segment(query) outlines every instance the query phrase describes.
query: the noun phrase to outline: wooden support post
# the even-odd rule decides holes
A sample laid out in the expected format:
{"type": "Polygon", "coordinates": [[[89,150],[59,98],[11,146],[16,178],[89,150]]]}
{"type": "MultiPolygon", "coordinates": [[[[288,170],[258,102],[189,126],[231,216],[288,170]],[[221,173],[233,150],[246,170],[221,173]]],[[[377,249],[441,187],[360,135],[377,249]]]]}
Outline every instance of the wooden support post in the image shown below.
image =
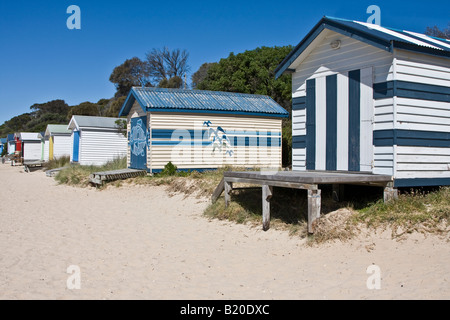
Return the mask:
{"type": "Polygon", "coordinates": [[[231,200],[232,182],[229,182],[225,180],[224,182],[225,200],[225,207],[227,208],[231,200]]]}
{"type": "Polygon", "coordinates": [[[224,178],[222,178],[220,182],[214,191],[211,198],[213,204],[217,199],[218,199],[224,190],[224,178]]]}
{"type": "Polygon", "coordinates": [[[392,200],[397,199],[398,199],[398,189],[394,188],[392,182],[391,182],[387,184],[384,190],[384,194],[383,199],[384,197],[384,202],[386,203],[392,200]]]}
{"type": "Polygon", "coordinates": [[[263,230],[266,231],[270,228],[270,201],[272,197],[273,193],[273,187],[271,186],[266,185],[262,185],[262,202],[263,226],[263,230]]]}
{"type": "Polygon", "coordinates": [[[314,233],[313,223],[316,219],[320,217],[321,207],[321,190],[317,189],[309,189],[308,192],[308,232],[310,233],[314,233]]]}
{"type": "Polygon", "coordinates": [[[332,187],[332,199],[337,202],[343,201],[344,195],[344,185],[337,184],[333,184],[332,187]]]}

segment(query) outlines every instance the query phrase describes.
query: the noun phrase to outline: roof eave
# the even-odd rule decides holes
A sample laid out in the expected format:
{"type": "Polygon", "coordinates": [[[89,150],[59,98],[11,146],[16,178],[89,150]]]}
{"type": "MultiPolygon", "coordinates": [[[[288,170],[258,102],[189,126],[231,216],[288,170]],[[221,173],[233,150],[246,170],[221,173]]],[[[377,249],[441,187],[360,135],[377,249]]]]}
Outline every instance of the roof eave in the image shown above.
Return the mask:
{"type": "Polygon", "coordinates": [[[132,87],[119,113],[119,117],[125,116],[129,116],[128,115],[135,101],[139,101],[138,102],[144,112],[148,111],[147,110],[146,105],[141,101],[140,100],[139,96],[135,93],[135,89],[136,88],[132,87]]]}
{"type": "Polygon", "coordinates": [[[280,64],[275,70],[275,78],[277,79],[287,71],[292,73],[291,65],[303,52],[324,29],[327,29],[369,44],[385,51],[392,52],[392,48],[390,42],[387,42],[367,33],[352,28],[327,18],[328,17],[323,17],[319,22],[307,35],[291,52],[280,64]]]}

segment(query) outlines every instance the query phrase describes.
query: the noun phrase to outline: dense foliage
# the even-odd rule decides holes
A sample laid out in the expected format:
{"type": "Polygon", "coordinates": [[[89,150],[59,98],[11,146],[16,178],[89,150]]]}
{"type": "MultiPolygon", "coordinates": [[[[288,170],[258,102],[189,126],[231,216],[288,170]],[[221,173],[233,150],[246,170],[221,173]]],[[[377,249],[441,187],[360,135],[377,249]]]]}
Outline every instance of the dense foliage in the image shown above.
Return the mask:
{"type": "MultiPolygon", "coordinates": [[[[276,80],[274,70],[289,53],[292,49],[291,45],[284,47],[261,47],[253,50],[238,54],[230,53],[229,58],[222,59],[217,63],[203,64],[193,77],[193,82],[195,79],[195,88],[202,90],[223,91],[266,95],[271,97],[289,112],[292,110],[291,103],[291,75],[284,75],[276,80]]],[[[283,165],[287,166],[291,164],[291,147],[292,143],[291,126],[291,121],[289,117],[283,123],[283,165]]]]}

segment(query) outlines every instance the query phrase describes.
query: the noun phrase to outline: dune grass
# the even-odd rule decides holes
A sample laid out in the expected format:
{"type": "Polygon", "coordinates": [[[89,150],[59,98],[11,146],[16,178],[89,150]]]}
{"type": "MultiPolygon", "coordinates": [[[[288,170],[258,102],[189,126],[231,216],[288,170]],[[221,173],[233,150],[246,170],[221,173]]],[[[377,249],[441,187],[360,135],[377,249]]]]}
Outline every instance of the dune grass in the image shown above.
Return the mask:
{"type": "MultiPolygon", "coordinates": [[[[448,221],[450,214],[450,187],[408,190],[402,190],[397,200],[384,204],[383,199],[383,189],[374,187],[345,186],[345,201],[333,202],[331,185],[320,186],[322,193],[322,217],[316,223],[316,230],[313,236],[307,234],[307,192],[303,190],[275,187],[271,201],[271,228],[286,230],[293,236],[307,238],[312,243],[319,243],[334,240],[351,240],[361,227],[376,229],[390,228],[394,237],[413,232],[422,232],[449,235],[448,221]]],[[[169,192],[176,193],[180,192],[192,196],[209,198],[223,176],[223,171],[241,171],[247,169],[229,167],[203,172],[192,171],[186,172],[177,170],[169,165],[161,174],[142,176],[126,180],[130,184],[165,186],[169,192]]],[[[230,205],[225,209],[223,196],[206,208],[204,215],[209,218],[261,226],[262,222],[261,186],[243,185],[234,185],[241,188],[233,189],[230,205]]],[[[126,158],[113,160],[103,166],[72,166],[60,172],[56,177],[57,182],[84,187],[89,184],[89,175],[94,172],[126,168],[126,158]]],[[[111,183],[119,187],[123,182],[117,181],[111,183]]]]}
{"type": "Polygon", "coordinates": [[[89,177],[91,173],[102,171],[106,171],[122,169],[127,168],[127,161],[126,157],[122,158],[117,158],[113,160],[108,162],[102,166],[90,166],[72,165],[62,170],[57,174],[55,178],[58,182],[62,184],[66,184],[76,186],[89,186],[89,177]]]}
{"type": "Polygon", "coordinates": [[[68,156],[63,156],[56,159],[53,159],[48,161],[44,164],[44,168],[47,170],[59,168],[67,166],[70,164],[70,157],[68,156]]]}
{"type": "MultiPolygon", "coordinates": [[[[292,235],[307,238],[310,243],[320,243],[335,240],[347,241],[357,235],[361,227],[372,229],[391,229],[393,238],[398,238],[405,234],[415,232],[431,233],[448,236],[450,230],[448,223],[450,212],[450,187],[426,190],[403,190],[398,199],[387,204],[383,203],[383,188],[352,186],[346,186],[347,200],[340,202],[335,202],[332,198],[332,190],[330,186],[321,186],[322,192],[322,217],[317,221],[314,235],[307,235],[307,196],[306,191],[293,189],[275,188],[271,202],[271,228],[286,230],[292,235]]],[[[230,206],[226,209],[223,198],[208,206],[204,213],[207,217],[260,226],[262,222],[261,188],[233,191],[230,206]]]]}

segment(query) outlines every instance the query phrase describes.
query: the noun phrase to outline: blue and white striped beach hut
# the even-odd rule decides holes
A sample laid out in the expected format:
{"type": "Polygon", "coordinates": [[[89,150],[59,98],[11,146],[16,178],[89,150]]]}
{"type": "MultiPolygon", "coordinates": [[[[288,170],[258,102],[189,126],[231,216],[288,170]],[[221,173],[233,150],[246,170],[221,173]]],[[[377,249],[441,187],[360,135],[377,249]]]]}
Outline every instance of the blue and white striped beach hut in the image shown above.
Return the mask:
{"type": "Polygon", "coordinates": [[[284,73],[292,73],[293,121],[293,170],[351,171],[393,175],[395,187],[406,187],[436,185],[450,185],[450,41],[408,31],[392,29],[356,21],[324,17],[291,52],[276,69],[277,78],[284,73]]]}
{"type": "Polygon", "coordinates": [[[128,117],[128,164],[130,168],[147,170],[153,173],[160,172],[169,161],[181,169],[197,170],[214,169],[225,166],[260,167],[281,168],[281,131],[282,119],[290,115],[269,96],[234,93],[193,90],[152,88],[133,87],[124,103],[119,115],[128,117]]]}

